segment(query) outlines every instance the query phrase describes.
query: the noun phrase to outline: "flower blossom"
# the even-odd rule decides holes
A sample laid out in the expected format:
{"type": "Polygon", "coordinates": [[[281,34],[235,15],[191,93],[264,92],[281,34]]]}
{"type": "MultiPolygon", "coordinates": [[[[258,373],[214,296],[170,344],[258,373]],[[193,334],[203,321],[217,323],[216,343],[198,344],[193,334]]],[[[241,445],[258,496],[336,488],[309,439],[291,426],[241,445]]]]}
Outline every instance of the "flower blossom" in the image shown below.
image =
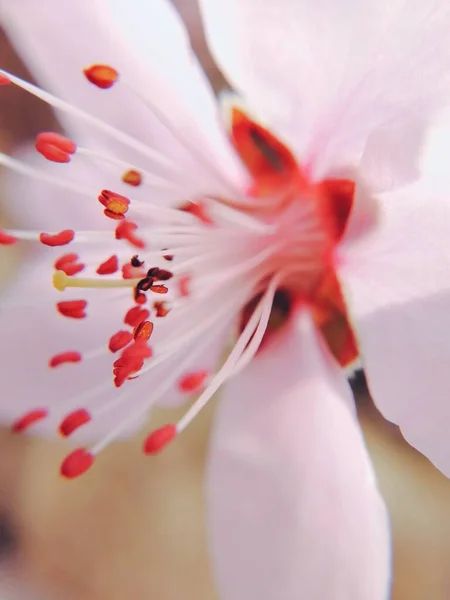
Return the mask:
{"type": "Polygon", "coordinates": [[[446,363],[450,348],[445,335],[450,277],[447,246],[450,211],[448,200],[420,178],[420,161],[428,129],[449,101],[450,8],[438,0],[380,3],[371,0],[309,1],[205,0],[201,3],[211,50],[240,96],[228,95],[219,108],[191,52],[186,36],[169,3],[79,1],[70,3],[21,1],[0,4],[6,27],[39,81],[56,96],[0,70],[0,83],[21,87],[56,108],[71,137],[44,131],[35,140],[39,155],[27,161],[2,155],[0,163],[22,178],[11,208],[28,221],[28,229],[1,230],[2,245],[35,242],[42,249],[30,258],[2,299],[3,389],[2,418],[12,420],[15,431],[48,432],[55,429],[78,444],[60,465],[62,474],[70,478],[84,474],[107,444],[145,421],[152,406],[195,398],[180,421],[149,432],[142,447],[146,454],[156,454],[183,432],[219,388],[223,391],[212,434],[207,475],[208,518],[212,562],[219,591],[224,600],[381,599],[388,596],[390,551],[387,518],[355,414],[345,369],[361,358],[375,402],[387,418],[399,424],[408,440],[449,473],[446,363]],[[95,445],[81,445],[96,436],[95,445]]]}

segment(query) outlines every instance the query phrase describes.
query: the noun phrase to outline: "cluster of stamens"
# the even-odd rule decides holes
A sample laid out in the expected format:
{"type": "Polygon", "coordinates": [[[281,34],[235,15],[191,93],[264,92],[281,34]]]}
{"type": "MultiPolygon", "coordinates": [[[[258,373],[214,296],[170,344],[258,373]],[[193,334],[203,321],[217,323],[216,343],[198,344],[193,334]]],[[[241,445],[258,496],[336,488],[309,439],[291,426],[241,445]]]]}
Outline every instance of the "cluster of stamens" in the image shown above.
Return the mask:
{"type": "MultiPolygon", "coordinates": [[[[335,229],[342,225],[335,221],[322,227],[322,213],[330,209],[321,202],[341,197],[347,219],[355,187],[345,181],[326,182],[311,192],[292,155],[276,138],[241,112],[236,110],[230,139],[252,178],[252,188],[244,192],[231,189],[232,202],[225,197],[207,196],[185,200],[179,182],[157,176],[133,165],[122,165],[121,161],[78,146],[73,140],[51,131],[37,135],[36,150],[50,162],[68,164],[76,153],[124,167],[120,179],[132,188],[145,185],[179,190],[181,201],[175,209],[144,204],[111,190],[102,190],[97,196],[105,217],[116,222],[114,232],[79,232],[69,229],[54,233],[7,230],[0,231],[0,245],[10,245],[20,240],[39,242],[46,247],[58,247],[77,242],[124,242],[140,252],[125,261],[115,253],[105,258],[95,269],[95,277],[80,276],[86,266],[77,252],[66,252],[54,261],[53,287],[62,292],[67,288],[96,289],[132,288],[131,305],[122,319],[125,326],[112,334],[102,351],[118,356],[112,364],[112,381],[116,389],[141,377],[174,357],[181,357],[173,376],[179,391],[189,396],[203,392],[177,424],[168,424],[151,433],[144,442],[144,452],[151,454],[158,452],[190,423],[223,382],[240,371],[256,354],[266,333],[271,331],[272,308],[280,286],[287,283],[306,302],[320,304],[322,320],[334,310],[340,315],[346,313],[343,304],[321,305],[318,289],[331,268],[329,255],[338,236],[335,229]],[[222,367],[214,374],[208,369],[189,370],[189,356],[200,350],[211,333],[240,314],[244,314],[236,343],[222,367]],[[150,343],[159,319],[188,310],[193,290],[208,304],[210,298],[219,297],[217,310],[209,316],[203,316],[180,336],[169,336],[160,349],[153,349],[150,343]],[[220,267],[208,277],[206,263],[216,256],[220,259],[230,254],[229,267],[220,267]],[[129,218],[143,212],[156,220],[150,232],[142,228],[138,218],[129,218]],[[157,298],[170,292],[174,298],[173,303],[157,298]],[[308,199],[304,206],[296,205],[297,194],[308,199]],[[283,215],[278,225],[272,226],[272,215],[283,215]],[[172,264],[170,270],[154,263],[161,261],[172,264]],[[217,217],[226,227],[215,226],[217,217]],[[297,236],[308,241],[297,245],[297,236]],[[150,249],[149,240],[156,240],[150,249]]],[[[172,170],[167,159],[97,119],[6,73],[0,71],[0,84],[14,84],[41,98],[58,109],[70,112],[141,152],[145,156],[172,170]]],[[[61,472],[67,477],[76,477],[90,468],[96,455],[120,434],[122,427],[145,414],[149,407],[141,407],[92,449],[79,448],[69,454],[62,463],[61,472]]],[[[96,413],[85,406],[76,406],[63,415],[59,423],[59,433],[67,438],[93,420],[96,413]]],[[[88,80],[101,89],[108,89],[118,81],[118,72],[108,65],[94,65],[84,71],[88,80]]],[[[56,311],[67,319],[85,319],[89,303],[84,298],[57,301],[56,311]]],[[[15,422],[13,429],[20,433],[49,417],[49,408],[42,407],[31,410],[15,422]]],[[[82,352],[70,349],[50,357],[48,364],[52,369],[89,359],[82,352]]],[[[40,178],[39,173],[12,158],[1,155],[0,163],[26,176],[40,178]]],[[[170,388],[171,381],[166,381],[154,392],[153,402],[170,388]]],[[[54,176],[46,180],[61,187],[66,183],[54,176]]],[[[92,199],[92,191],[79,187],[79,193],[92,199]]],[[[354,359],[355,345],[351,336],[349,357],[354,359]]],[[[94,396],[97,390],[90,390],[84,397],[94,396]]],[[[282,322],[289,317],[285,309],[282,322]]]]}

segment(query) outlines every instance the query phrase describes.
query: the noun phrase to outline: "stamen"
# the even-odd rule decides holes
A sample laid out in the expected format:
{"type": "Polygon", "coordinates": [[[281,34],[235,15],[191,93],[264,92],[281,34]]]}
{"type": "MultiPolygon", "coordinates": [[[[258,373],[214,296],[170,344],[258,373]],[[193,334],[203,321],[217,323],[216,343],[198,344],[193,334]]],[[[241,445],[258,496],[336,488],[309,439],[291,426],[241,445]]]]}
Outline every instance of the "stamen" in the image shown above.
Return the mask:
{"type": "Polygon", "coordinates": [[[96,64],[82,70],[89,82],[102,89],[106,89],[111,88],[118,79],[119,75],[117,71],[111,66],[107,65],[96,64]]]}
{"type": "Polygon", "coordinates": [[[0,245],[11,245],[17,242],[18,238],[9,234],[2,230],[0,230],[0,245]]]}
{"type": "Polygon", "coordinates": [[[77,145],[73,141],[66,137],[54,132],[42,132],[36,136],[35,149],[49,161],[60,163],[69,163],[72,155],[77,151],[77,145]]]}
{"type": "Polygon", "coordinates": [[[115,254],[105,261],[97,268],[96,273],[100,275],[114,274],[119,269],[118,258],[115,254]]]}
{"type": "Polygon", "coordinates": [[[76,233],[72,230],[64,230],[56,234],[41,233],[39,237],[41,243],[45,245],[53,247],[57,246],[66,245],[73,241],[76,233]]]}
{"type": "MultiPolygon", "coordinates": [[[[143,176],[145,176],[145,184],[154,187],[172,190],[181,194],[184,192],[182,185],[176,182],[157,175],[140,167],[139,168],[133,167],[131,170],[129,164],[121,159],[101,151],[79,146],[77,149],[77,153],[91,159],[98,160],[113,166],[117,167],[121,170],[125,170],[125,174],[130,172],[134,173],[138,173],[142,180],[143,176]]],[[[126,178],[133,181],[137,181],[137,177],[133,176],[129,176],[126,178]]]]}
{"type": "Polygon", "coordinates": [[[144,156],[163,166],[179,173],[181,171],[175,165],[164,156],[148,147],[131,136],[119,130],[84,111],[60,99],[30,83],[23,80],[9,73],[0,68],[0,77],[6,77],[10,82],[42,100],[54,108],[70,114],[108,134],[113,138],[121,142],[125,145],[139,152],[144,156]]]}
{"type": "Polygon", "coordinates": [[[62,421],[59,426],[59,430],[60,434],[64,437],[68,437],[75,431],[82,426],[90,422],[92,418],[90,414],[86,409],[82,408],[83,409],[78,409],[67,415],[62,421]]]}
{"type": "Polygon", "coordinates": [[[175,438],[178,432],[176,426],[173,424],[168,424],[152,432],[146,439],[143,446],[143,450],[145,454],[150,455],[156,454],[160,452],[163,448],[175,438]]]}
{"type": "Polygon", "coordinates": [[[127,184],[134,187],[140,186],[142,183],[142,175],[139,171],[132,169],[128,169],[122,176],[122,181],[127,184]]]}
{"type": "Polygon", "coordinates": [[[21,433],[37,422],[44,419],[48,416],[48,410],[43,408],[39,408],[31,411],[25,414],[12,425],[12,431],[17,433],[21,433]]]}
{"type": "Polygon", "coordinates": [[[189,394],[194,394],[200,390],[204,385],[205,382],[210,375],[209,371],[202,370],[204,371],[199,371],[188,373],[181,378],[178,383],[178,386],[181,392],[189,394]]]}
{"type": "Polygon", "coordinates": [[[134,333],[134,339],[139,340],[148,341],[152,334],[154,328],[154,324],[149,321],[143,321],[135,328],[134,333]]]}
{"type": "MultiPolygon", "coordinates": [[[[204,407],[226,379],[233,373],[233,369],[238,362],[251,338],[257,335],[260,343],[268,324],[273,300],[277,286],[280,280],[281,276],[277,276],[272,279],[263,298],[253,313],[239,338],[222,367],[214,377],[207,388],[175,426],[177,433],[181,433],[192,421],[204,407]]],[[[153,435],[165,428],[161,428],[150,435],[147,440],[151,439],[153,435]]],[[[172,424],[167,427],[173,427],[172,424]]],[[[171,439],[175,438],[174,434],[171,439]]]]}
{"type": "Polygon", "coordinates": [[[54,368],[62,364],[71,363],[77,363],[81,361],[82,357],[81,353],[74,351],[68,351],[55,355],[49,360],[49,367],[54,368]]]}
{"type": "Polygon", "coordinates": [[[85,310],[88,303],[84,300],[70,300],[68,301],[58,302],[56,306],[59,313],[64,316],[77,319],[84,318],[87,316],[85,310]]]}
{"type": "Polygon", "coordinates": [[[75,275],[85,269],[85,265],[77,262],[79,258],[76,253],[69,253],[62,256],[54,262],[54,269],[63,271],[66,275],[71,276],[75,275]]]}
{"type": "MultiPolygon", "coordinates": [[[[173,377],[178,377],[205,349],[210,340],[205,335],[189,354],[183,357],[172,372],[170,377],[165,377],[160,386],[152,390],[151,402],[139,407],[128,415],[123,421],[91,449],[91,454],[95,455],[103,450],[113,441],[119,436],[121,432],[131,424],[142,418],[149,410],[170,388],[173,384],[173,377]]],[[[127,392],[117,401],[120,402],[132,392],[127,392]]],[[[109,402],[105,410],[110,410],[111,405],[109,402]]]]}
{"type": "Polygon", "coordinates": [[[109,190],[103,190],[98,197],[98,199],[103,206],[105,207],[104,214],[109,217],[113,219],[123,219],[128,210],[130,204],[130,200],[124,196],[120,194],[113,192],[109,190]]]}
{"type": "Polygon", "coordinates": [[[60,471],[61,475],[69,479],[76,478],[91,468],[94,462],[94,455],[83,448],[79,448],[68,455],[61,464],[60,471]]]}
{"type": "Polygon", "coordinates": [[[156,301],[158,302],[154,302],[153,307],[156,312],[156,317],[164,317],[169,313],[171,309],[170,308],[165,301],[156,301]]]}
{"type": "Polygon", "coordinates": [[[165,294],[168,292],[168,288],[164,285],[152,285],[150,289],[151,292],[158,294],[165,294]]]}
{"type": "Polygon", "coordinates": [[[141,239],[135,236],[134,233],[137,229],[137,225],[133,222],[124,220],[120,222],[115,231],[115,235],[117,240],[125,239],[131,244],[138,248],[142,249],[145,248],[145,242],[141,239]]]}

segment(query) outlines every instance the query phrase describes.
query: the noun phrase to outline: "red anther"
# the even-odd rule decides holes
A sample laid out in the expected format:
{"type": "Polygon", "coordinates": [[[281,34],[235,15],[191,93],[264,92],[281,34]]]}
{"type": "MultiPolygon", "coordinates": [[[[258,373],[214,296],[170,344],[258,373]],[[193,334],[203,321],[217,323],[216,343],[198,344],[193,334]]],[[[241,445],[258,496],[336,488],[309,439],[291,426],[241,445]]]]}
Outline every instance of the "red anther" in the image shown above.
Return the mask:
{"type": "Polygon", "coordinates": [[[12,431],[16,433],[20,433],[24,431],[37,422],[44,419],[48,416],[48,410],[46,409],[39,408],[30,411],[17,420],[12,426],[12,431]]]}
{"type": "Polygon", "coordinates": [[[152,277],[156,280],[161,281],[165,281],[169,280],[173,277],[173,273],[167,270],[158,268],[156,272],[152,277]]]}
{"type": "Polygon", "coordinates": [[[137,304],[142,305],[146,303],[147,299],[146,295],[138,290],[136,290],[136,291],[134,294],[134,299],[137,304]]]}
{"type": "Polygon", "coordinates": [[[108,346],[109,350],[114,353],[123,348],[127,345],[134,339],[133,334],[127,331],[119,331],[110,337],[108,346]]]}
{"type": "Polygon", "coordinates": [[[153,285],[153,279],[148,277],[146,277],[139,281],[136,287],[136,291],[141,292],[147,292],[153,285]]]}
{"type": "Polygon", "coordinates": [[[18,240],[16,237],[12,236],[1,230],[0,231],[0,245],[11,245],[17,242],[18,240]]]}
{"type": "Polygon", "coordinates": [[[128,310],[124,318],[124,323],[132,327],[136,327],[137,326],[144,321],[150,316],[150,312],[146,309],[142,309],[138,306],[134,306],[134,307],[128,310]]]}
{"type": "Polygon", "coordinates": [[[181,378],[178,383],[178,386],[181,392],[190,394],[198,392],[202,388],[210,373],[205,370],[188,373],[181,378]]]}
{"type": "Polygon", "coordinates": [[[121,358],[127,361],[130,359],[140,358],[143,359],[147,359],[152,357],[152,350],[147,344],[145,340],[138,339],[131,345],[126,348],[123,352],[121,358]]]}
{"type": "Polygon", "coordinates": [[[83,408],[74,411],[68,414],[61,422],[59,426],[59,430],[60,434],[64,437],[68,437],[76,430],[80,427],[90,422],[92,418],[88,411],[83,408]]]}
{"type": "Polygon", "coordinates": [[[203,223],[209,225],[215,224],[210,216],[207,211],[204,203],[200,201],[196,202],[188,202],[179,206],[179,210],[186,212],[194,216],[198,219],[203,223]]]}
{"type": "Polygon", "coordinates": [[[61,270],[62,266],[67,263],[77,262],[79,258],[78,254],[74,253],[66,253],[59,258],[54,262],[54,266],[55,270],[61,270]]]}
{"type": "Polygon", "coordinates": [[[175,438],[177,434],[177,430],[175,424],[168,424],[156,430],[149,435],[144,442],[143,449],[144,453],[150,455],[155,454],[159,452],[170,442],[175,438]]]}
{"type": "Polygon", "coordinates": [[[158,301],[153,304],[153,307],[156,312],[156,317],[165,317],[170,311],[170,309],[164,301],[158,301]]]}
{"type": "Polygon", "coordinates": [[[149,290],[157,294],[165,294],[168,292],[168,288],[164,285],[153,285],[149,290]]]}
{"type": "Polygon", "coordinates": [[[83,474],[90,469],[94,462],[95,458],[86,448],[78,448],[68,455],[63,461],[60,467],[60,472],[62,476],[70,479],[75,478],[83,474]]]}
{"type": "Polygon", "coordinates": [[[168,261],[173,261],[174,256],[170,254],[166,254],[162,256],[164,257],[163,258],[168,261]]]}
{"type": "Polygon", "coordinates": [[[138,256],[139,255],[135,255],[131,258],[130,263],[133,267],[139,267],[143,266],[145,261],[141,261],[138,256]]]}
{"type": "Polygon", "coordinates": [[[138,248],[145,248],[145,244],[143,240],[142,240],[133,234],[137,230],[137,226],[135,223],[125,220],[124,220],[116,227],[115,234],[117,240],[125,239],[134,246],[138,248]]]}
{"type": "Polygon", "coordinates": [[[148,321],[144,321],[137,326],[133,331],[135,341],[139,340],[148,341],[152,334],[154,326],[152,322],[148,321]]]}
{"type": "Polygon", "coordinates": [[[6,76],[2,74],[0,74],[0,85],[9,85],[11,82],[11,80],[6,76]]]}
{"type": "Polygon", "coordinates": [[[64,266],[59,270],[62,270],[66,275],[71,276],[73,276],[84,270],[85,266],[85,265],[81,263],[77,264],[73,263],[69,263],[64,266]]]}
{"type": "Polygon", "coordinates": [[[60,314],[64,316],[77,319],[84,318],[87,316],[85,310],[87,305],[87,301],[83,300],[69,300],[67,301],[63,301],[56,304],[57,309],[60,314]]]}
{"type": "Polygon", "coordinates": [[[54,269],[64,271],[68,276],[72,276],[82,271],[85,267],[85,265],[81,263],[77,263],[78,259],[78,255],[74,253],[69,253],[62,256],[54,262],[54,269]]]}
{"type": "Polygon", "coordinates": [[[110,218],[114,219],[119,220],[123,219],[125,214],[128,210],[130,202],[130,200],[124,196],[120,194],[114,192],[110,190],[103,190],[98,197],[99,202],[105,207],[104,214],[110,218]]]}
{"type": "Polygon", "coordinates": [[[139,171],[132,169],[130,169],[125,172],[122,176],[122,181],[125,183],[134,187],[141,185],[142,181],[142,175],[139,171]]]}
{"type": "Polygon", "coordinates": [[[179,293],[181,297],[186,297],[190,295],[190,289],[191,277],[188,275],[184,275],[179,278],[178,283],[178,287],[179,293]]]}
{"type": "Polygon", "coordinates": [[[56,234],[40,233],[40,242],[45,245],[53,247],[58,246],[66,245],[73,241],[75,234],[74,230],[64,230],[56,234]]]}
{"type": "Polygon", "coordinates": [[[118,260],[117,256],[113,255],[105,261],[97,268],[96,273],[100,275],[112,274],[116,272],[119,267],[118,260]]]}
{"type": "Polygon", "coordinates": [[[118,80],[119,74],[114,68],[108,65],[96,64],[82,70],[89,82],[102,89],[107,89],[112,87],[116,82],[118,80]]]}
{"type": "Polygon", "coordinates": [[[98,197],[99,202],[106,208],[107,208],[109,203],[113,200],[116,199],[120,199],[129,203],[129,199],[126,197],[116,192],[111,190],[103,189],[100,193],[98,197]]]}
{"type": "Polygon", "coordinates": [[[53,356],[49,361],[49,367],[54,368],[62,364],[69,363],[77,363],[81,361],[82,357],[81,353],[74,351],[66,351],[53,356]]]}
{"type": "Polygon", "coordinates": [[[59,163],[66,163],[70,161],[72,156],[77,150],[77,145],[71,139],[54,132],[42,132],[36,136],[35,149],[44,156],[48,160],[59,163]]]}

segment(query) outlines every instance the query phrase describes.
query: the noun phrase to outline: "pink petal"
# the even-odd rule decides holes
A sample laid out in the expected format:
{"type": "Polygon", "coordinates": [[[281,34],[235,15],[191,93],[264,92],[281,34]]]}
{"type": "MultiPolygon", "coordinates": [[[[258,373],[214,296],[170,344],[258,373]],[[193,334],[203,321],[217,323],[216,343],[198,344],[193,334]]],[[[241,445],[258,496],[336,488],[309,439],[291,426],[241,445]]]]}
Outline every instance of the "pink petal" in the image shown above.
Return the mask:
{"type": "Polygon", "coordinates": [[[360,169],[366,183],[372,192],[379,192],[396,189],[420,178],[421,157],[418,151],[424,144],[427,124],[419,119],[407,119],[403,122],[395,122],[375,130],[369,137],[361,159],[360,169]]]}
{"type": "Polygon", "coordinates": [[[213,566],[222,600],[318,600],[324,599],[363,600],[386,599],[388,591],[389,569],[389,537],[386,511],[376,486],[374,475],[354,411],[351,393],[347,383],[319,341],[309,319],[305,315],[228,386],[218,412],[212,442],[208,481],[210,531],[213,566]]]}
{"type": "MultiPolygon", "coordinates": [[[[222,179],[231,182],[239,180],[240,172],[219,126],[214,96],[190,48],[186,34],[173,7],[165,0],[143,3],[136,1],[111,3],[122,10],[120,24],[114,20],[113,6],[101,0],[82,0],[64,6],[56,0],[43,0],[38,6],[31,0],[19,0],[13,3],[0,2],[2,21],[15,46],[38,81],[52,92],[108,122],[173,159],[181,169],[182,182],[198,190],[199,186],[222,186],[222,179]],[[81,70],[94,63],[105,63],[114,66],[126,81],[135,87],[144,100],[138,97],[119,81],[111,90],[99,90],[87,82],[81,70]],[[133,19],[135,39],[142,39],[145,27],[146,55],[141,57],[128,46],[127,34],[128,17],[133,19]],[[195,149],[187,151],[179,139],[181,133],[195,149]],[[160,113],[170,122],[171,131],[160,122],[160,113]],[[156,113],[150,105],[156,105],[156,113]]],[[[61,115],[64,123],[75,137],[89,146],[105,150],[139,166],[157,168],[137,153],[128,149],[106,136],[72,118],[61,115]]]]}
{"type": "MultiPolygon", "coordinates": [[[[414,128],[421,126],[433,115],[436,107],[446,105],[449,93],[448,79],[441,76],[450,69],[450,48],[448,44],[448,33],[450,26],[450,8],[439,0],[414,0],[410,2],[382,3],[371,0],[345,0],[341,2],[326,0],[282,0],[278,2],[262,2],[258,0],[201,0],[209,44],[221,67],[252,107],[296,149],[301,160],[311,165],[315,174],[321,176],[334,169],[351,166],[358,162],[368,137],[379,127],[396,127],[396,122],[404,123],[406,113],[415,121],[414,128]]],[[[421,147],[416,145],[413,153],[409,147],[410,140],[405,139],[404,148],[413,159],[421,147]]],[[[394,163],[392,169],[394,174],[399,167],[404,172],[404,159],[399,152],[400,164],[394,163]]],[[[384,148],[389,151],[389,142],[386,138],[384,148]]]]}
{"type": "Polygon", "coordinates": [[[445,474],[450,475],[450,449],[448,432],[450,421],[448,366],[450,354],[450,254],[449,250],[450,226],[450,207],[447,194],[431,198],[425,186],[418,186],[403,197],[398,194],[389,196],[384,200],[382,217],[383,228],[365,242],[347,248],[347,253],[342,256],[340,273],[344,290],[359,336],[362,359],[371,392],[375,402],[386,418],[399,425],[408,441],[434,462],[445,474]]]}

